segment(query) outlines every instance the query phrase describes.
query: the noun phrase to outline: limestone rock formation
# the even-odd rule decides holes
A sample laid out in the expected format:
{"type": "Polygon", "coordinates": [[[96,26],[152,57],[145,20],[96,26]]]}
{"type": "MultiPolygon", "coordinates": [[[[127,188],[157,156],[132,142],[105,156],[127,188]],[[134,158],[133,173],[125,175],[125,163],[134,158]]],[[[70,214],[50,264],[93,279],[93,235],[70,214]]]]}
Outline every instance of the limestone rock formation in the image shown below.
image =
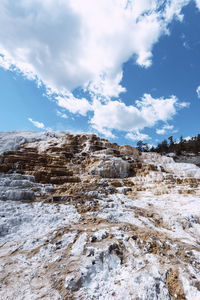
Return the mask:
{"type": "Polygon", "coordinates": [[[0,174],[0,199],[6,201],[4,200],[23,201],[32,201],[36,199],[36,197],[41,197],[48,194],[52,192],[53,188],[51,184],[47,184],[45,185],[36,183],[35,181],[35,177],[30,175],[23,175],[14,173],[12,174],[0,174]]]}
{"type": "Polygon", "coordinates": [[[131,173],[131,164],[128,162],[120,158],[114,158],[111,160],[112,159],[106,160],[101,160],[100,163],[99,161],[95,167],[94,165],[90,171],[91,176],[92,175],[99,175],[100,177],[107,178],[123,178],[130,177],[131,173]]]}
{"type": "Polygon", "coordinates": [[[136,148],[129,145],[122,145],[124,146],[120,146],[120,153],[126,156],[130,156],[136,158],[134,159],[138,159],[138,158],[140,154],[138,150],[136,148]]]}
{"type": "Polygon", "coordinates": [[[133,146],[121,146],[100,138],[93,134],[81,134],[75,135],[65,132],[30,133],[26,132],[13,132],[11,133],[0,133],[0,299],[17,300],[28,299],[51,299],[55,300],[78,299],[134,300],[139,299],[159,300],[180,299],[196,300],[200,299],[200,213],[199,209],[200,189],[200,169],[193,164],[175,163],[171,157],[164,157],[154,153],[141,154],[133,146]]]}

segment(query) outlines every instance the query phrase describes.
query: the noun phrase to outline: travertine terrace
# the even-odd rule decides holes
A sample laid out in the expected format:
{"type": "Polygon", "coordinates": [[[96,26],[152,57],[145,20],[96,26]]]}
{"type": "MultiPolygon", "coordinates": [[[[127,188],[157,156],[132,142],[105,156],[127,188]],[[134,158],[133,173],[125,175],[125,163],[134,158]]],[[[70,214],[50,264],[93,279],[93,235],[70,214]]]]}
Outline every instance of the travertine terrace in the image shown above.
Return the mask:
{"type": "Polygon", "coordinates": [[[17,132],[0,133],[0,213],[1,217],[0,230],[0,299],[50,299],[119,299],[151,300],[180,299],[199,300],[200,296],[200,170],[195,164],[175,163],[172,158],[153,153],[139,153],[134,147],[117,145],[92,134],[79,134],[75,135],[64,132],[51,132],[41,133],[17,132]]]}

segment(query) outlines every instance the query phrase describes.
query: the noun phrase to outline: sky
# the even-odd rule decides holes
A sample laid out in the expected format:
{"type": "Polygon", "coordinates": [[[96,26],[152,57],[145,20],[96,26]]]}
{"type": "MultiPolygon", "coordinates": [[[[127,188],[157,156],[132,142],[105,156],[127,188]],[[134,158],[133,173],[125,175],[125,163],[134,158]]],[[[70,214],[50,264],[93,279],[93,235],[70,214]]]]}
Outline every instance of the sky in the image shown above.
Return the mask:
{"type": "Polygon", "coordinates": [[[139,139],[150,145],[154,145],[172,135],[178,141],[181,135],[185,138],[197,135],[200,130],[200,0],[57,0],[0,0],[0,131],[23,130],[65,130],[75,133],[83,132],[94,133],[117,143],[135,145],[139,139]]]}

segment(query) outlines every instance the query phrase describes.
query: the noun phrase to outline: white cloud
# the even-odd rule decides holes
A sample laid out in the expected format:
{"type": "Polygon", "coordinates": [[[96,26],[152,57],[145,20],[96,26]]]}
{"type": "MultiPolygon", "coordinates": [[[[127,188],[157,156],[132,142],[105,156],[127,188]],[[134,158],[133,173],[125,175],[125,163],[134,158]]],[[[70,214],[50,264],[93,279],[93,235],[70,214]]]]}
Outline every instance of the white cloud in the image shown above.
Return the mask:
{"type": "Polygon", "coordinates": [[[196,0],[196,5],[199,10],[200,10],[200,0],[196,0]]]}
{"type": "Polygon", "coordinates": [[[33,118],[28,118],[28,119],[34,126],[38,128],[43,129],[45,128],[45,125],[41,122],[35,121],[31,119],[33,118]]]}
{"type": "Polygon", "coordinates": [[[165,124],[161,129],[156,129],[156,133],[160,135],[164,135],[165,134],[169,131],[173,130],[174,126],[172,125],[165,124]]]}
{"type": "Polygon", "coordinates": [[[58,116],[64,119],[67,119],[67,115],[64,113],[58,110],[56,112],[57,116],[58,116]]]}
{"type": "Polygon", "coordinates": [[[128,132],[130,133],[127,133],[125,137],[128,139],[135,141],[138,140],[136,141],[142,140],[142,141],[146,140],[150,140],[152,138],[148,135],[143,133],[138,132],[134,133],[128,132]]]}
{"type": "Polygon", "coordinates": [[[191,49],[187,41],[184,41],[183,43],[183,47],[188,50],[190,50],[191,49]]]}
{"type": "Polygon", "coordinates": [[[189,44],[189,40],[188,42],[186,35],[183,33],[182,32],[180,39],[181,37],[183,47],[187,50],[190,50],[191,48],[189,44]]]}
{"type": "Polygon", "coordinates": [[[190,103],[188,102],[180,102],[176,105],[180,108],[188,108],[190,105],[190,103]]]}
{"type": "Polygon", "coordinates": [[[192,137],[188,136],[183,139],[186,141],[188,141],[192,139],[190,138],[192,137]]]}
{"type": "MultiPolygon", "coordinates": [[[[127,105],[119,100],[111,101],[112,97],[118,98],[121,93],[126,91],[123,85],[123,64],[131,58],[134,63],[146,68],[152,64],[152,49],[162,35],[169,34],[168,24],[175,18],[181,21],[183,17],[181,10],[191,0],[170,0],[166,1],[154,0],[83,0],[61,0],[57,1],[51,0],[20,0],[16,1],[10,0],[0,0],[0,66],[6,69],[10,69],[21,73],[28,78],[37,81],[38,85],[44,84],[48,93],[54,96],[59,107],[63,108],[74,114],[86,116],[88,112],[94,113],[90,120],[91,126],[99,132],[109,137],[114,137],[113,130],[120,130],[131,134],[138,133],[146,127],[152,127],[159,121],[167,122],[176,114],[177,109],[188,106],[185,102],[179,103],[175,96],[165,99],[161,98],[155,99],[146,94],[134,105],[127,105]],[[75,97],[74,91],[76,87],[90,95],[90,99],[75,97]]],[[[39,126],[45,125],[38,122],[39,126]]]]}
{"type": "Polygon", "coordinates": [[[156,129],[156,133],[160,135],[164,135],[166,132],[166,130],[164,129],[156,129]]]}
{"type": "Polygon", "coordinates": [[[58,106],[59,106],[66,109],[72,113],[74,114],[78,114],[77,113],[84,116],[86,115],[88,111],[92,110],[92,107],[88,100],[84,98],[79,99],[75,97],[74,97],[72,93],[67,93],[69,94],[65,94],[65,96],[57,96],[56,98],[58,106]]]}
{"type": "Polygon", "coordinates": [[[200,86],[198,86],[196,90],[198,98],[200,98],[200,86]]]}
{"type": "Polygon", "coordinates": [[[97,100],[95,100],[93,105],[94,113],[94,114],[90,122],[91,122],[93,128],[94,128],[99,132],[104,134],[105,130],[110,131],[110,133],[113,129],[117,130],[130,131],[138,127],[143,127],[143,125],[145,121],[136,107],[132,106],[126,106],[125,103],[118,101],[109,101],[108,103],[104,104],[97,100]]]}
{"type": "Polygon", "coordinates": [[[0,64],[6,69],[11,68],[21,72],[30,79],[35,79],[40,83],[44,83],[48,90],[60,94],[71,91],[78,87],[87,88],[93,92],[101,93],[105,97],[117,96],[125,89],[121,85],[123,63],[134,57],[137,64],[146,67],[151,66],[152,54],[152,48],[162,35],[168,33],[168,24],[175,17],[181,20],[181,10],[190,0],[171,0],[167,1],[149,0],[108,0],[62,0],[58,1],[50,0],[41,1],[37,0],[0,0],[0,53],[4,56],[0,57],[0,64]]]}
{"type": "Polygon", "coordinates": [[[166,130],[164,129],[157,129],[156,132],[157,134],[162,135],[166,134],[166,130]]]}
{"type": "Polygon", "coordinates": [[[88,87],[91,95],[93,96],[93,95],[97,96],[101,98],[102,96],[102,94],[105,98],[118,97],[120,93],[125,92],[126,90],[120,83],[122,79],[123,74],[122,73],[118,73],[115,78],[107,78],[104,76],[103,75],[99,77],[99,78],[90,83],[88,87]]]}
{"type": "Polygon", "coordinates": [[[182,21],[184,16],[181,12],[182,8],[191,2],[191,0],[170,0],[172,1],[167,1],[165,12],[164,11],[165,18],[167,22],[171,22],[174,17],[178,19],[180,21],[182,21]]]}
{"type": "Polygon", "coordinates": [[[109,101],[105,104],[96,99],[93,104],[93,112],[94,114],[90,121],[91,124],[94,129],[103,134],[107,133],[108,136],[112,134],[112,130],[116,130],[128,132],[138,132],[146,127],[152,127],[159,121],[167,122],[169,120],[173,118],[177,111],[180,107],[180,103],[176,97],[172,96],[169,98],[154,98],[149,94],[144,94],[141,100],[137,100],[135,105],[130,105],[128,106],[124,103],[117,100],[115,101],[109,101]]]}

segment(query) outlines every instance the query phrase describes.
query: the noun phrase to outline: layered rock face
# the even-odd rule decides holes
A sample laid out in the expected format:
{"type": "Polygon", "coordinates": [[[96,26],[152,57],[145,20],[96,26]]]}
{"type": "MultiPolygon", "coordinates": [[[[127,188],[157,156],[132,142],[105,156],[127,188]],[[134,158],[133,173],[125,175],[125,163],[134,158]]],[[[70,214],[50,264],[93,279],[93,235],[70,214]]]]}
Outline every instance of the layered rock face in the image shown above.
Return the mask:
{"type": "Polygon", "coordinates": [[[200,299],[200,213],[199,209],[200,189],[200,168],[191,164],[177,163],[171,158],[152,153],[140,154],[133,146],[120,146],[91,134],[74,135],[64,132],[41,133],[14,132],[12,133],[0,133],[0,282],[0,299],[128,299],[154,300],[177,299],[200,299]]]}
{"type": "Polygon", "coordinates": [[[34,176],[17,174],[0,174],[0,199],[2,200],[27,201],[33,201],[36,197],[46,195],[46,193],[51,192],[53,189],[51,185],[47,185],[45,186],[41,184],[35,183],[35,179],[34,176]]]}
{"type": "Polygon", "coordinates": [[[94,135],[73,135],[67,134],[63,137],[46,140],[38,141],[31,143],[26,143],[17,150],[5,151],[0,157],[0,173],[15,173],[26,174],[34,176],[36,182],[44,184],[53,184],[76,183],[81,182],[81,176],[88,175],[97,175],[104,178],[124,178],[129,177],[134,174],[134,170],[136,166],[135,162],[139,156],[139,152],[134,147],[128,146],[121,147],[116,144],[108,142],[107,140],[101,139],[94,135]]]}

